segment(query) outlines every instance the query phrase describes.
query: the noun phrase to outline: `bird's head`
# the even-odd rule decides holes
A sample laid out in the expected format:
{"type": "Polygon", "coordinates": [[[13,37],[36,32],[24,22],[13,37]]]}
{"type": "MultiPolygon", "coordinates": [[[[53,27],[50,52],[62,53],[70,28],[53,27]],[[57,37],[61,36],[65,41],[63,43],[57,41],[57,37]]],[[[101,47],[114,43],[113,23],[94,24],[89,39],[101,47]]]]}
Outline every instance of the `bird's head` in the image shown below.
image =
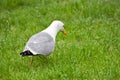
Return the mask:
{"type": "Polygon", "coordinates": [[[57,25],[55,26],[57,30],[63,32],[65,36],[67,34],[64,28],[64,23],[58,20],[56,20],[52,22],[53,25],[57,25]]]}

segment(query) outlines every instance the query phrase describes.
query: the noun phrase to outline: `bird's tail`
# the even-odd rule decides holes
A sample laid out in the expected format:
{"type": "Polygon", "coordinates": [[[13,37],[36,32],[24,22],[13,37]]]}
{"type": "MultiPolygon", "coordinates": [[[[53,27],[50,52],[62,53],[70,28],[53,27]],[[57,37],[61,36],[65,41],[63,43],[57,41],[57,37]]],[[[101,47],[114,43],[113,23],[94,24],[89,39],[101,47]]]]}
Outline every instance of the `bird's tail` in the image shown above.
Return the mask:
{"type": "Polygon", "coordinates": [[[33,56],[33,53],[28,50],[25,51],[20,53],[20,54],[22,57],[27,56],[33,56]]]}

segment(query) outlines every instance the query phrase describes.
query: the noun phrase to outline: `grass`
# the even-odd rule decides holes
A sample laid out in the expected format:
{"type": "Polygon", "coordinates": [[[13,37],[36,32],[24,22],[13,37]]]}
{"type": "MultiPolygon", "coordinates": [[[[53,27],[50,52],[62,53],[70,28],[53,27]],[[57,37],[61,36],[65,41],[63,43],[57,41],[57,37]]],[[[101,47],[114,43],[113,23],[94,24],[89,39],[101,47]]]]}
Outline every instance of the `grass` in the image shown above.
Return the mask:
{"type": "Polygon", "coordinates": [[[0,3],[0,80],[120,80],[120,0],[62,0],[55,0],[57,1],[51,0],[2,0],[0,3]],[[23,58],[18,55],[23,49],[27,40],[34,34],[44,29],[55,19],[61,20],[65,23],[65,27],[68,33],[65,37],[62,33],[58,33],[56,41],[55,51],[49,56],[45,58],[34,57],[34,61],[32,67],[29,66],[29,57],[25,57],[23,58]]]}

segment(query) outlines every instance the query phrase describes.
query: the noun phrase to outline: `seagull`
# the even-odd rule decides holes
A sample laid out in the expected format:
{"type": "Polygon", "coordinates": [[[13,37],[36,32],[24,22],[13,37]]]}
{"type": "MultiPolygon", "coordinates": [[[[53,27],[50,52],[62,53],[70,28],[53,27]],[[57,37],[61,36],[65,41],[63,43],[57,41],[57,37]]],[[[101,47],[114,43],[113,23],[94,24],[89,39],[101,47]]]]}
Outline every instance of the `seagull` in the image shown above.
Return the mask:
{"type": "MultiPolygon", "coordinates": [[[[27,56],[29,56],[42,55],[46,56],[50,55],[54,50],[56,37],[57,33],[60,31],[64,33],[65,36],[66,34],[66,32],[64,28],[64,23],[63,22],[58,20],[54,20],[47,28],[40,32],[36,34],[35,34],[32,36],[30,38],[26,44],[24,49],[23,52],[20,53],[20,54],[22,57],[27,56]]],[[[30,63],[31,65],[32,63],[32,57],[30,63]]]]}

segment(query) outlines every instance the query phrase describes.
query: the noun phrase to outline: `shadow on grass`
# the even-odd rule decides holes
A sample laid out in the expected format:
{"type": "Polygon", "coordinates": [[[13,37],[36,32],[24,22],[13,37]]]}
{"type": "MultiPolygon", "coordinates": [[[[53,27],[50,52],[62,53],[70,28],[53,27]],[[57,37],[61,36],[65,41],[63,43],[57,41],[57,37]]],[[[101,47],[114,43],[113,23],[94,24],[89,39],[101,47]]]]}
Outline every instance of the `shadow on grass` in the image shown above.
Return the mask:
{"type": "MultiPolygon", "coordinates": [[[[41,55],[37,56],[33,56],[32,59],[33,57],[32,65],[30,65],[30,58],[32,57],[24,57],[27,59],[23,59],[22,63],[23,67],[30,68],[47,68],[51,66],[53,66],[53,62],[51,58],[49,57],[51,56],[44,56],[41,55]]],[[[20,62],[20,64],[21,64],[21,63],[20,62]]]]}

